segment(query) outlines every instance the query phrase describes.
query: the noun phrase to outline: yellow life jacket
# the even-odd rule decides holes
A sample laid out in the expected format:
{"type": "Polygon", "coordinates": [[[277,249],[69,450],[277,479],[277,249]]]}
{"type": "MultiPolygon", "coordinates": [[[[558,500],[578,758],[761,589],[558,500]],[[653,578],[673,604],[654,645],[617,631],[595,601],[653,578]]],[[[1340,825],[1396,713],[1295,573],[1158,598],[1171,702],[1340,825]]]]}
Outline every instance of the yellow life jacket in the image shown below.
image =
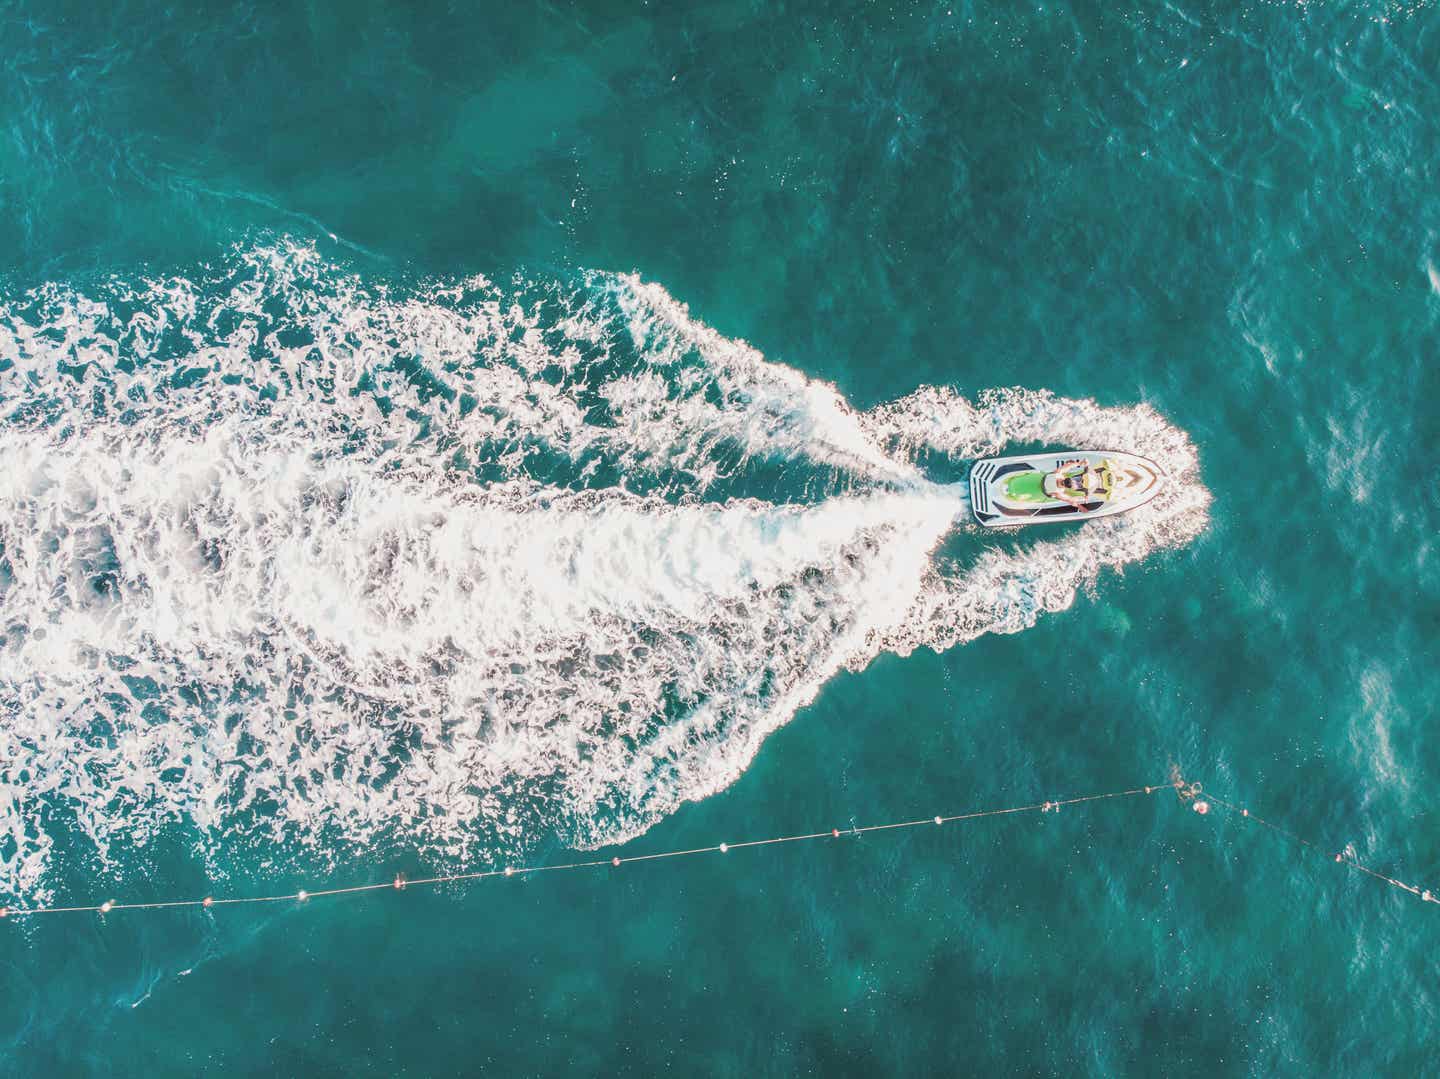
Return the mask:
{"type": "Polygon", "coordinates": [[[1085,462],[1079,462],[1056,471],[1056,490],[1065,489],[1088,500],[1107,501],[1113,491],[1114,478],[1110,460],[1106,459],[1093,467],[1085,462]],[[1080,490],[1064,487],[1063,480],[1080,479],[1084,487],[1080,490]]]}

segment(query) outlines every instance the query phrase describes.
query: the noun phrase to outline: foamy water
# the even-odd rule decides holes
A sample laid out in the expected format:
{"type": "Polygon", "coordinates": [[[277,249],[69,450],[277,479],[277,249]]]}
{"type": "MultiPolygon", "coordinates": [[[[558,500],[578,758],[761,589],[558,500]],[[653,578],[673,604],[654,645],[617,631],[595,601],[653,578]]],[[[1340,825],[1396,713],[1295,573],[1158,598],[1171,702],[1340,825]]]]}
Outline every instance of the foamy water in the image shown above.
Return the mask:
{"type": "Polygon", "coordinates": [[[76,859],[104,864],[113,848],[180,834],[209,863],[244,845],[338,861],[357,844],[403,846],[444,862],[498,857],[548,835],[587,846],[634,836],[682,803],[723,789],[838,669],[860,669],[880,652],[950,647],[987,632],[1014,632],[1065,606],[1102,571],[1188,541],[1204,526],[1208,501],[1189,439],[1146,405],[1113,409],[1033,391],[992,390],[975,401],[935,387],[860,413],[834,390],[700,324],[659,285],[597,273],[571,284],[496,284],[483,279],[404,286],[366,282],[297,245],[244,250],[209,276],[38,290],[0,309],[0,709],[0,893],[44,897],[57,868],[76,859]],[[1171,481],[1149,506],[1016,545],[979,541],[969,562],[941,565],[934,551],[970,514],[961,487],[931,482],[916,462],[922,454],[965,460],[1021,442],[1129,450],[1159,462],[1171,481]]]}

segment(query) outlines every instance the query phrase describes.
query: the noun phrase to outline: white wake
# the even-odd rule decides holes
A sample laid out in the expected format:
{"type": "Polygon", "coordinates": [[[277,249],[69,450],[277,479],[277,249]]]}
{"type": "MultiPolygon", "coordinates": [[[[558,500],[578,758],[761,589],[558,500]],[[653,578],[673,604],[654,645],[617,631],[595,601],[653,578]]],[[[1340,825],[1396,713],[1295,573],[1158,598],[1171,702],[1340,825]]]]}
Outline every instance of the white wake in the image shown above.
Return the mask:
{"type": "Polygon", "coordinates": [[[59,871],[179,834],[211,863],[256,847],[342,859],[356,844],[396,844],[442,860],[496,856],[548,835],[586,846],[633,836],[679,805],[732,783],[764,741],[842,667],[861,668],[879,652],[948,647],[989,631],[1016,631],[1068,603],[1099,574],[1195,536],[1209,504],[1189,440],[1146,406],[1110,409],[1030,391],[995,391],[974,402],[934,388],[859,414],[835,391],[699,324],[658,285],[598,273],[570,286],[472,281],[371,287],[295,244],[245,251],[209,277],[37,290],[0,308],[0,894],[36,898],[59,871]],[[922,452],[963,460],[1021,442],[1131,450],[1158,461],[1172,481],[1150,506],[1022,544],[986,545],[958,571],[940,566],[933,552],[969,511],[958,488],[930,482],[916,463],[922,452]]]}

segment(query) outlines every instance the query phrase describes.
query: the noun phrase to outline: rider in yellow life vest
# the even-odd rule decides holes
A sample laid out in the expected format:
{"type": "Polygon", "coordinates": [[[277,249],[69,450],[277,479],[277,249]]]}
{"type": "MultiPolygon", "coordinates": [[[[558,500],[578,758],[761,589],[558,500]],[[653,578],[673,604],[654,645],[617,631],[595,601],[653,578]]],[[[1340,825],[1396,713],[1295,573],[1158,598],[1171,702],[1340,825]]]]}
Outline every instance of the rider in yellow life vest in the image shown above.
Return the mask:
{"type": "Polygon", "coordinates": [[[1093,468],[1087,461],[1078,460],[1062,463],[1046,477],[1044,485],[1046,493],[1069,504],[1078,511],[1084,509],[1087,503],[1098,501],[1103,502],[1109,498],[1113,479],[1109,460],[1103,461],[1093,468]]]}

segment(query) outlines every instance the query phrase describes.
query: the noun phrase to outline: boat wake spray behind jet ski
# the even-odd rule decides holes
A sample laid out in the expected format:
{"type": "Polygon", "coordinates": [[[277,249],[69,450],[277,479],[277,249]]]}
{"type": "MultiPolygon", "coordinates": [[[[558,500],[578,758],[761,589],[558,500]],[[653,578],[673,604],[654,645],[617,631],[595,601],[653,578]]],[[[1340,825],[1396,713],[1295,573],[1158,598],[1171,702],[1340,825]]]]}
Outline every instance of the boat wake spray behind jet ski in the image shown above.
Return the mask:
{"type": "Polygon", "coordinates": [[[1155,463],[1135,455],[1108,451],[1067,451],[1026,456],[983,459],[974,465],[969,480],[971,503],[977,521],[986,527],[1002,527],[1049,522],[1081,521],[1128,511],[1148,502],[1159,492],[1165,476],[1155,463]]]}

